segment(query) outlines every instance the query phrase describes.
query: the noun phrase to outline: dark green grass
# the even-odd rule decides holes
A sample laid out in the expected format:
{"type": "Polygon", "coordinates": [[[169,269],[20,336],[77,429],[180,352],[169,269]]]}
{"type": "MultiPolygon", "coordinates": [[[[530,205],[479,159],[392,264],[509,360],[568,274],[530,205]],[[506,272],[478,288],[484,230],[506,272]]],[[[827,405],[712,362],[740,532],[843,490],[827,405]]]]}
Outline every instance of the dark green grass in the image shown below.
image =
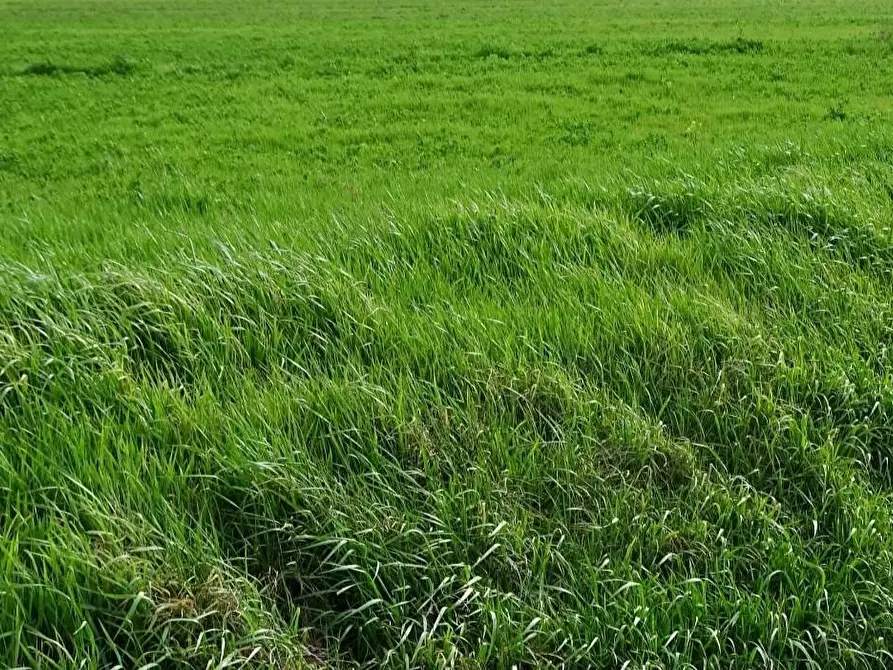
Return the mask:
{"type": "Polygon", "coordinates": [[[45,668],[172,667],[368,667],[884,668],[893,663],[893,360],[893,191],[889,11],[884,3],[661,3],[258,3],[0,2],[0,666],[45,668]]]}

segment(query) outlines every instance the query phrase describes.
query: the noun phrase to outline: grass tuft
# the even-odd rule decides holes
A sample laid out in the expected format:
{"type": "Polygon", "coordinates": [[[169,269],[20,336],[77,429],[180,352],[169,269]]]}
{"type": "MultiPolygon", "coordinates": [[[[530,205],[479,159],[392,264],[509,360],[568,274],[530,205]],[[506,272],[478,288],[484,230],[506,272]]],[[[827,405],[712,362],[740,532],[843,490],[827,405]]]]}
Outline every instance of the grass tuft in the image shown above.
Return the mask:
{"type": "Polygon", "coordinates": [[[109,61],[97,65],[87,66],[54,63],[47,61],[41,61],[30,64],[21,70],[20,75],[27,76],[48,77],[73,74],[82,74],[90,77],[119,76],[127,76],[133,74],[137,68],[137,64],[134,60],[124,56],[116,56],[109,61]]]}
{"type": "Polygon", "coordinates": [[[674,39],[665,41],[659,48],[662,53],[669,54],[702,55],[747,54],[759,54],[763,52],[765,46],[762,40],[746,38],[739,36],[732,40],[674,39]]]}

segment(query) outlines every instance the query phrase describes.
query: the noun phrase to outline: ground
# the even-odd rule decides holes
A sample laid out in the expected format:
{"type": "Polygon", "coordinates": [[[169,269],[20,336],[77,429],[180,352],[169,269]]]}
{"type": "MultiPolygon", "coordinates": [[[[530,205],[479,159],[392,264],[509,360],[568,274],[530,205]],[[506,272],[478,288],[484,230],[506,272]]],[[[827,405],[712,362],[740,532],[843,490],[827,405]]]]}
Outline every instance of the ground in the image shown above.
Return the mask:
{"type": "Polygon", "coordinates": [[[893,663],[893,351],[893,67],[893,14],[887,2],[717,0],[350,2],[263,0],[0,0],[0,666],[52,668],[165,667],[369,667],[881,668],[893,663]]]}

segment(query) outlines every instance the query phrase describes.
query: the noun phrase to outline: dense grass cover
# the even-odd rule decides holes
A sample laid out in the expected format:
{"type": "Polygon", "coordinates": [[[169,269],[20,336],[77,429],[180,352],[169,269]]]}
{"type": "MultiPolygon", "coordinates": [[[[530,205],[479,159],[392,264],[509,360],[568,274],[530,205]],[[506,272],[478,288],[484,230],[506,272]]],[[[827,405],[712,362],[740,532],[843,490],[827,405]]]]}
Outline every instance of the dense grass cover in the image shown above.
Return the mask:
{"type": "Polygon", "coordinates": [[[892,19],[886,2],[616,2],[290,2],[80,0],[0,1],[0,664],[4,667],[388,667],[879,668],[893,664],[893,291],[892,19]]]}

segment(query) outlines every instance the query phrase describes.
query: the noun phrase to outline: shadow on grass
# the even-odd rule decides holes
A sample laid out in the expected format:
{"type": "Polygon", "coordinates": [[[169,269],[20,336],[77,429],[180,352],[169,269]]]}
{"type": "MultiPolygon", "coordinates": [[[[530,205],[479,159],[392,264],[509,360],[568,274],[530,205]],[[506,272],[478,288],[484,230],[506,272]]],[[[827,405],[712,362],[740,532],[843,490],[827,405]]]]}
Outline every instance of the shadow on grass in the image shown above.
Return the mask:
{"type": "Polygon", "coordinates": [[[134,73],[137,68],[136,61],[123,56],[115,56],[112,60],[96,65],[76,65],[55,63],[48,61],[41,61],[30,64],[19,72],[20,76],[50,77],[70,74],[81,74],[91,77],[116,76],[126,76],[134,73]]]}

